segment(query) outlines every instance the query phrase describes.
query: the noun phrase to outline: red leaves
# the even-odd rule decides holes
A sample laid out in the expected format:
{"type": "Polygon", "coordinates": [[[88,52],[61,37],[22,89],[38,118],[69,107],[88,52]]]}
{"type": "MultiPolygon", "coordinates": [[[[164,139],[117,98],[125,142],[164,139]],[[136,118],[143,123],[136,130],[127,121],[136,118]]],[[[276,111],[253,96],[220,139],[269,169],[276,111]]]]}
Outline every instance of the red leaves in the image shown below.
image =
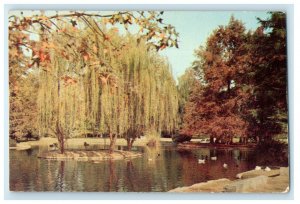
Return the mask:
{"type": "Polygon", "coordinates": [[[65,59],[69,60],[69,56],[65,50],[63,50],[62,49],[61,54],[65,59]]]}
{"type": "Polygon", "coordinates": [[[40,62],[49,62],[50,63],[51,62],[50,58],[50,54],[48,52],[44,52],[44,50],[40,49],[38,54],[40,59],[40,62]]]}
{"type": "Polygon", "coordinates": [[[88,52],[84,51],[82,51],[81,54],[84,60],[84,61],[88,61],[90,58],[90,56],[88,52]]]}
{"type": "Polygon", "coordinates": [[[104,41],[110,41],[110,36],[108,35],[104,35],[104,37],[103,35],[104,41]]]}
{"type": "Polygon", "coordinates": [[[61,79],[62,79],[65,86],[72,85],[77,83],[77,80],[69,76],[65,75],[66,76],[62,76],[61,79]]]}
{"type": "Polygon", "coordinates": [[[242,85],[245,81],[239,74],[245,70],[247,66],[242,66],[246,60],[245,54],[241,57],[242,53],[247,53],[247,49],[243,46],[243,38],[245,29],[241,23],[232,19],[227,27],[221,27],[211,35],[207,41],[206,48],[201,48],[197,53],[201,61],[200,68],[203,69],[203,77],[207,83],[206,85],[201,88],[194,89],[189,99],[184,117],[184,127],[196,134],[204,134],[219,138],[225,138],[235,136],[246,136],[247,124],[241,112],[241,107],[243,103],[249,95],[247,94],[241,94],[238,86],[242,85]]]}

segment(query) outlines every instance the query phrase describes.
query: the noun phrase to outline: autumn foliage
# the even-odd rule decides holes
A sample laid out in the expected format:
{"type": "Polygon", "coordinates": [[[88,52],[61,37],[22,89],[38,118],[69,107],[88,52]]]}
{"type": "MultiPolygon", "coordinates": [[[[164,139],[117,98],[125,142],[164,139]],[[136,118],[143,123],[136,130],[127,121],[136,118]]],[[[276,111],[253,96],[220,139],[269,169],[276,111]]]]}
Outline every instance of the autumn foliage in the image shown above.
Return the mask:
{"type": "Polygon", "coordinates": [[[210,137],[212,143],[216,138],[216,142],[220,141],[227,144],[232,143],[233,137],[240,137],[242,142],[246,142],[248,137],[253,137],[258,141],[261,139],[270,138],[275,135],[286,131],[287,106],[286,99],[287,90],[286,83],[287,66],[286,61],[286,46],[285,13],[271,13],[271,18],[264,21],[260,19],[261,26],[254,32],[246,31],[244,24],[232,17],[227,26],[221,26],[214,31],[207,40],[205,47],[200,47],[196,52],[198,58],[194,64],[195,76],[193,77],[199,81],[194,84],[184,112],[182,133],[192,135],[205,135],[210,137]]]}
{"type": "Polygon", "coordinates": [[[116,138],[122,138],[127,139],[129,149],[135,140],[149,130],[157,132],[165,131],[169,132],[174,131],[177,125],[178,98],[175,83],[172,77],[169,64],[157,52],[168,47],[178,47],[177,39],[178,34],[173,26],[165,23],[162,18],[163,12],[146,11],[128,12],[111,12],[107,14],[102,14],[98,12],[64,12],[56,13],[36,12],[36,15],[26,15],[21,12],[15,11],[9,18],[10,96],[11,136],[15,138],[22,137],[30,126],[29,131],[40,136],[57,136],[61,153],[63,153],[66,139],[73,137],[84,137],[88,135],[101,136],[108,136],[110,140],[110,150],[113,151],[116,138]],[[32,105],[33,112],[31,117],[16,113],[19,111],[26,112],[28,103],[19,103],[29,98],[32,105]],[[36,84],[32,89],[32,95],[28,96],[21,92],[31,84],[34,79],[36,84]],[[133,24],[140,30],[134,36],[128,32],[133,24]],[[18,88],[22,82],[22,90],[18,88]]]}

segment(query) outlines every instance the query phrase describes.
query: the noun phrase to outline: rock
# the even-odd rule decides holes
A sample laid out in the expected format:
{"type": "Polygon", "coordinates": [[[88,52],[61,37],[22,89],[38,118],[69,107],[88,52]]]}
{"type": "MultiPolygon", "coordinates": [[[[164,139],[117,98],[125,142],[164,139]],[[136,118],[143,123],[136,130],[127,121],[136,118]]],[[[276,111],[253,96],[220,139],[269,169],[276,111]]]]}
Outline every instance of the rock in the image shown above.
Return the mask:
{"type": "Polygon", "coordinates": [[[228,179],[222,178],[224,179],[213,180],[196,184],[193,185],[188,187],[181,187],[168,191],[171,192],[222,192],[225,185],[227,185],[232,182],[228,179]]]}
{"type": "Polygon", "coordinates": [[[282,176],[289,176],[289,168],[287,167],[281,167],[279,170],[279,174],[282,176]]]}
{"type": "Polygon", "coordinates": [[[228,185],[224,187],[224,191],[227,192],[237,192],[237,187],[234,185],[228,185]]]}
{"type": "Polygon", "coordinates": [[[289,186],[282,192],[283,193],[288,193],[289,191],[289,186]]]}
{"type": "Polygon", "coordinates": [[[275,176],[279,175],[279,169],[276,169],[268,171],[260,170],[252,170],[237,174],[236,177],[236,178],[240,179],[244,179],[256,177],[262,175],[270,177],[271,176],[275,176]]]}
{"type": "Polygon", "coordinates": [[[252,192],[257,190],[255,189],[259,189],[267,184],[268,178],[267,176],[261,175],[263,176],[259,176],[252,178],[251,178],[235,181],[230,184],[225,186],[224,189],[225,192],[252,192]]]}

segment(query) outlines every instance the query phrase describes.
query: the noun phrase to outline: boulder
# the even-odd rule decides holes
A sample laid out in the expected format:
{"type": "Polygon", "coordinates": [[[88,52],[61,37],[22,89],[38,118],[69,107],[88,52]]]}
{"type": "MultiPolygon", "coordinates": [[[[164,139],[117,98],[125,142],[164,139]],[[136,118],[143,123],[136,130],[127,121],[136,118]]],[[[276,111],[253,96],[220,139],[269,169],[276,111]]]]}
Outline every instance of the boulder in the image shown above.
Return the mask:
{"type": "Polygon", "coordinates": [[[179,187],[169,191],[170,192],[222,192],[225,185],[227,185],[233,182],[228,179],[222,178],[224,179],[213,180],[205,182],[195,184],[191,186],[187,187],[179,187]]]}
{"type": "Polygon", "coordinates": [[[257,176],[257,177],[240,180],[235,181],[230,184],[229,184],[224,187],[224,191],[227,192],[244,192],[242,193],[249,192],[253,192],[258,190],[256,189],[260,189],[267,184],[268,178],[267,176],[261,175],[262,176],[257,176]]]}
{"type": "Polygon", "coordinates": [[[289,176],[289,168],[287,167],[281,167],[279,171],[281,176],[289,176]]]}
{"type": "Polygon", "coordinates": [[[278,176],[280,173],[279,169],[276,169],[268,171],[260,170],[252,170],[237,174],[236,177],[236,178],[240,179],[244,179],[256,177],[262,175],[270,177],[271,176],[278,176]]]}

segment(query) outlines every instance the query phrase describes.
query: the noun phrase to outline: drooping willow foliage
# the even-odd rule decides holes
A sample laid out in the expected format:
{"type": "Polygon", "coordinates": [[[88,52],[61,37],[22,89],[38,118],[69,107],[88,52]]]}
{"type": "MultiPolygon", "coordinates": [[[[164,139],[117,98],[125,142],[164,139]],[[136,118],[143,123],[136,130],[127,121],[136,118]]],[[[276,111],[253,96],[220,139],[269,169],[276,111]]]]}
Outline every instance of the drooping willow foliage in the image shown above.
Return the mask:
{"type": "Polygon", "coordinates": [[[131,35],[119,36],[113,29],[106,31],[111,36],[110,43],[100,43],[99,36],[91,30],[87,29],[76,34],[72,33],[75,38],[63,38],[58,34],[53,34],[49,40],[55,45],[64,45],[67,52],[72,54],[72,43],[82,43],[82,52],[73,51],[72,55],[65,56],[64,51],[61,53],[51,52],[51,63],[44,69],[40,71],[39,81],[40,85],[38,96],[39,122],[40,131],[42,135],[51,134],[63,134],[63,140],[72,137],[84,137],[90,134],[102,136],[109,136],[111,140],[111,149],[113,149],[116,138],[126,138],[129,149],[137,137],[143,135],[146,131],[167,132],[172,132],[177,128],[178,112],[178,95],[175,82],[172,76],[171,70],[167,60],[163,58],[155,51],[150,49],[143,40],[139,41],[136,37],[131,35]],[[114,48],[119,45],[125,46],[121,51],[114,48]],[[84,55],[85,49],[89,50],[90,55],[84,55]]]}

